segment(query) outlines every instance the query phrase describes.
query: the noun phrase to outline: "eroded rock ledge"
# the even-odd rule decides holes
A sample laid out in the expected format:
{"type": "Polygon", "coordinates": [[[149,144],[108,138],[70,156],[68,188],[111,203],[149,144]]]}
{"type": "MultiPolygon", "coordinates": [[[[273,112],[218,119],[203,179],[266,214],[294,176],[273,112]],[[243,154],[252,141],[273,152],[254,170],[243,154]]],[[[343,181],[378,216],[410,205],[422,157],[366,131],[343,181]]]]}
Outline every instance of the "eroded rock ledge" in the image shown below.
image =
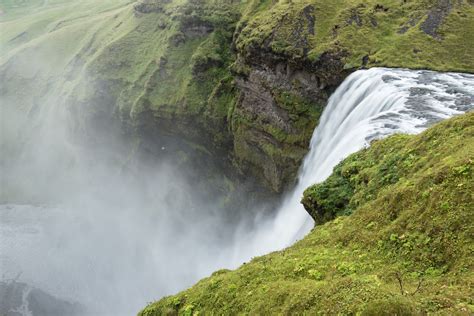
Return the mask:
{"type": "MultiPolygon", "coordinates": [[[[230,0],[218,5],[200,1],[192,1],[177,10],[161,4],[161,13],[180,25],[179,32],[170,37],[171,46],[184,51],[199,39],[201,43],[189,59],[192,63],[187,93],[175,103],[157,108],[153,101],[147,104],[154,116],[165,120],[172,117],[174,121],[185,120],[177,132],[203,145],[212,153],[223,150],[228,152],[228,167],[243,177],[254,176],[272,192],[282,192],[286,186],[291,186],[308,146],[313,131],[332,91],[353,71],[360,68],[375,66],[421,67],[442,70],[445,61],[441,56],[433,58],[428,51],[443,51],[443,27],[448,19],[453,32],[457,22],[462,26],[473,13],[471,3],[447,1],[427,5],[420,2],[402,3],[398,6],[383,1],[373,6],[362,1],[351,6],[330,5],[317,1],[297,3],[262,3],[258,6],[249,5],[243,9],[230,0]],[[195,135],[207,135],[205,141],[196,139],[195,135]],[[386,42],[389,33],[395,38],[386,42]],[[201,90],[199,95],[193,92],[194,88],[201,90]],[[208,85],[196,83],[208,80],[208,85]],[[439,43],[432,42],[433,36],[439,43]],[[406,16],[402,22],[399,16],[406,16]],[[363,39],[357,34],[365,34],[363,39]]],[[[461,50],[455,57],[457,65],[451,65],[451,69],[461,68],[474,69],[473,65],[465,64],[461,50]]],[[[161,68],[160,73],[172,78],[177,70],[167,57],[167,65],[161,68]]],[[[153,83],[158,86],[163,84],[163,77],[153,83]]],[[[154,1],[144,1],[148,6],[154,1]]],[[[161,126],[170,125],[162,122],[161,126]]]]}
{"type": "MultiPolygon", "coordinates": [[[[265,1],[242,3],[229,0],[195,0],[184,2],[164,0],[142,0],[125,6],[113,14],[103,14],[103,27],[85,32],[77,47],[62,57],[61,68],[46,63],[35,65],[36,77],[13,73],[11,69],[19,69],[45,47],[63,47],[64,23],[52,29],[48,36],[27,47],[1,65],[2,95],[15,98],[17,104],[34,112],[43,104],[52,103],[41,91],[61,91],[61,101],[67,104],[78,121],[76,129],[91,138],[98,138],[99,129],[117,124],[112,132],[121,131],[139,139],[143,147],[161,153],[161,147],[170,148],[168,139],[181,139],[182,146],[169,154],[177,157],[184,152],[189,159],[196,150],[202,154],[203,165],[217,157],[223,173],[235,184],[255,180],[269,192],[278,193],[291,186],[319,117],[331,93],[349,73],[361,68],[378,66],[391,67],[422,68],[444,71],[474,72],[473,45],[465,45],[474,41],[474,7],[471,1],[405,1],[397,2],[381,0],[375,4],[360,0],[348,4],[314,0],[293,2],[287,1],[265,1]],[[31,98],[23,97],[22,90],[32,91],[31,98]]],[[[16,43],[21,32],[8,39],[16,43]]]]}

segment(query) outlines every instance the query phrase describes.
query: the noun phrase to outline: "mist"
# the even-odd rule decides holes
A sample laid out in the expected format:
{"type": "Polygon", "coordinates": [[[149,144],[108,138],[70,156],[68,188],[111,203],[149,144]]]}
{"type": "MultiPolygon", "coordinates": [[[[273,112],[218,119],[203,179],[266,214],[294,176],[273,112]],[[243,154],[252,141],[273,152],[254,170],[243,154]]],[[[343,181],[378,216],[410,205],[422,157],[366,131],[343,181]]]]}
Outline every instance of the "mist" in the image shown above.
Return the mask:
{"type": "Polygon", "coordinates": [[[472,110],[472,75],[375,68],[353,73],[332,96],[311,141],[310,151],[301,168],[296,187],[286,193],[278,205],[246,196],[244,188],[231,192],[239,203],[226,203],[229,193],[206,185],[208,170],[184,166],[174,154],[167,154],[168,146],[179,146],[179,141],[154,139],[154,143],[144,147],[137,138],[120,132],[120,128],[106,120],[93,130],[77,124],[68,105],[60,102],[60,97],[50,91],[47,95],[48,102],[33,113],[4,100],[2,104],[1,163],[2,186],[0,212],[0,264],[3,280],[13,279],[28,286],[22,289],[24,298],[34,287],[65,301],[77,303],[78,308],[74,315],[134,315],[149,302],[184,289],[220,268],[234,268],[253,257],[286,247],[304,236],[313,226],[313,222],[299,202],[305,188],[326,178],[334,166],[350,153],[369,145],[370,141],[396,133],[418,133],[437,121],[472,110]],[[424,95],[412,87],[424,87],[424,95]]]}
{"type": "MultiPolygon", "coordinates": [[[[33,113],[3,99],[2,104],[1,162],[0,249],[0,266],[3,279],[17,278],[16,282],[22,282],[66,301],[79,303],[83,315],[134,315],[149,302],[181,290],[218,269],[235,267],[246,259],[232,256],[231,246],[240,233],[236,232],[239,223],[247,223],[242,217],[247,211],[237,212],[224,205],[224,197],[201,186],[197,180],[205,175],[206,170],[197,171],[184,168],[175,159],[140,153],[140,145],[137,140],[117,133],[117,129],[104,129],[103,135],[97,135],[92,139],[78,127],[67,104],[61,103],[58,95],[48,91],[47,102],[33,113]]],[[[164,152],[168,149],[162,146],[159,150],[164,152]]]]}

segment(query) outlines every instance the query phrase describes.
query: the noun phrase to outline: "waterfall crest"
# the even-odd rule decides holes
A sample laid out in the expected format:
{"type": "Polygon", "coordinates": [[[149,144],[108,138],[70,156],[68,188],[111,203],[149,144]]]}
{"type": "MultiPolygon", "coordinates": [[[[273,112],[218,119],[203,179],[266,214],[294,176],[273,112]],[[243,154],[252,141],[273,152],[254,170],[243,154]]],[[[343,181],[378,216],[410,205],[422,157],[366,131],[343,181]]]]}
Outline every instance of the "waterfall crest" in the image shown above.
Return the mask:
{"type": "Polygon", "coordinates": [[[260,225],[261,229],[251,236],[251,240],[242,248],[236,251],[237,257],[241,256],[242,251],[251,255],[262,254],[288,246],[308,233],[314,223],[300,203],[304,190],[311,185],[323,181],[331,174],[334,167],[347,156],[369,145],[372,140],[379,139],[395,133],[417,134],[438,121],[466,112],[474,108],[474,75],[455,73],[442,73],[423,70],[418,71],[401,69],[374,68],[355,72],[346,79],[330,98],[311,140],[310,149],[300,169],[296,186],[285,198],[278,210],[275,218],[268,222],[260,225]]]}

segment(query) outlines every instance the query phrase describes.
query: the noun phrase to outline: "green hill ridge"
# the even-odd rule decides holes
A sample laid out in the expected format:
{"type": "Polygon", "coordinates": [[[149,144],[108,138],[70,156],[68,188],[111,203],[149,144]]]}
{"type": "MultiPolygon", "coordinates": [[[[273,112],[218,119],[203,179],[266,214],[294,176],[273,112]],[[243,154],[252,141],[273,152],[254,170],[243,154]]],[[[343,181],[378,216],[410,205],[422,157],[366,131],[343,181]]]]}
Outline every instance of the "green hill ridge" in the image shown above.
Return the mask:
{"type": "Polygon", "coordinates": [[[95,130],[111,124],[103,121],[111,120],[143,142],[150,135],[168,135],[186,140],[190,146],[186,149],[180,148],[180,156],[202,156],[202,160],[210,160],[219,153],[225,165],[222,169],[235,183],[235,174],[252,175],[269,190],[278,193],[291,184],[307,150],[310,138],[329,96],[348,74],[360,68],[377,66],[415,68],[449,71],[474,72],[474,6],[472,1],[398,0],[339,0],[335,1],[309,0],[272,1],[268,0],[233,1],[227,0],[159,0],[121,1],[61,0],[50,1],[30,0],[19,1],[1,0],[0,4],[1,46],[0,64],[1,92],[5,101],[34,114],[44,112],[53,104],[70,108],[76,118],[77,130],[93,138],[99,133],[95,130]]]}

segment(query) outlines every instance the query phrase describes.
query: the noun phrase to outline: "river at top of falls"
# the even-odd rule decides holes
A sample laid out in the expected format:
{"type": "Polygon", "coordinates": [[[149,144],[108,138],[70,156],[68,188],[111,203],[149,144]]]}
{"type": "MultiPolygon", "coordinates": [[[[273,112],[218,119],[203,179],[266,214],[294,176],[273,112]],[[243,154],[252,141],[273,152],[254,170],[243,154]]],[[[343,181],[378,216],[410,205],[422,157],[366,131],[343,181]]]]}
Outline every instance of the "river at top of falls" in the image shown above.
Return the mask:
{"type": "MultiPolygon", "coordinates": [[[[142,189],[133,190],[134,181],[129,182],[106,175],[101,178],[108,183],[92,189],[89,181],[81,180],[81,186],[73,187],[75,203],[54,206],[0,205],[0,270],[9,279],[22,272],[20,280],[60,297],[86,305],[88,315],[131,315],[151,301],[186,287],[218,268],[234,268],[252,257],[288,246],[306,234],[313,226],[313,222],[300,203],[303,191],[310,185],[322,181],[330,175],[334,166],[350,154],[370,144],[371,140],[382,138],[394,133],[418,133],[434,123],[474,108],[474,75],[395,69],[374,68],[355,72],[346,79],[331,97],[311,140],[310,149],[301,167],[295,188],[286,194],[273,218],[255,218],[250,229],[248,222],[230,227],[219,211],[219,207],[196,203],[192,197],[186,202],[176,204],[183,195],[179,190],[190,191],[185,182],[172,169],[154,170],[157,175],[147,172],[153,185],[143,185],[149,192],[142,189]],[[221,235],[233,235],[224,242],[221,235]]],[[[15,311],[26,311],[25,297],[31,293],[31,287],[17,285],[24,290],[15,311]]]]}

